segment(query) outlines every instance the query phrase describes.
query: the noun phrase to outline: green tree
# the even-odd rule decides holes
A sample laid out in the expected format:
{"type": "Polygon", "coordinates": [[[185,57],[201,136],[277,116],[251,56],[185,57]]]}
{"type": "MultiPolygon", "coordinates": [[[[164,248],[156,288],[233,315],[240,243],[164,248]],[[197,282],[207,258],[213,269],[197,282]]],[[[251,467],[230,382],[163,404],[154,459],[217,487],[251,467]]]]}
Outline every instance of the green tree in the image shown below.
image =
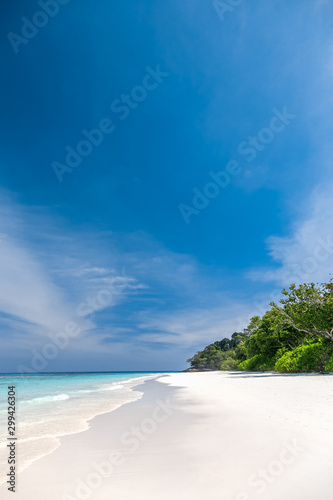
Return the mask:
{"type": "Polygon", "coordinates": [[[294,284],[289,287],[289,290],[283,289],[282,293],[286,297],[280,300],[280,305],[273,302],[269,305],[278,313],[283,322],[299,332],[313,337],[317,335],[333,341],[333,286],[332,282],[317,286],[313,283],[307,284],[302,284],[298,286],[294,284]]]}

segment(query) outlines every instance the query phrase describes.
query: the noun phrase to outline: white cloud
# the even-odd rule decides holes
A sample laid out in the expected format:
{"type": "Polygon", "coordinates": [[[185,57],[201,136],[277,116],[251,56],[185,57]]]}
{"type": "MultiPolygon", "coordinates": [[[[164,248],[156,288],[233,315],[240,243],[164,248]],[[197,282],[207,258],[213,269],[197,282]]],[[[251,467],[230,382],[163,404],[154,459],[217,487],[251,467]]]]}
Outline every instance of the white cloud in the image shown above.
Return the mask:
{"type": "Polygon", "coordinates": [[[253,270],[248,274],[252,279],[269,282],[276,282],[285,286],[293,283],[325,281],[329,280],[329,275],[333,270],[333,186],[329,185],[315,190],[309,202],[304,215],[294,226],[292,235],[287,237],[270,237],[267,242],[269,252],[274,262],[278,264],[279,267],[253,270]]]}
{"type": "MultiPolygon", "coordinates": [[[[41,214],[37,209],[33,210],[20,206],[6,193],[1,193],[2,197],[0,223],[1,230],[0,251],[0,320],[2,327],[2,346],[6,338],[11,339],[18,336],[22,346],[37,344],[51,332],[63,331],[66,325],[71,321],[75,321],[84,333],[97,327],[90,318],[88,322],[78,312],[78,305],[91,304],[95,311],[101,311],[124,300],[128,294],[133,294],[144,286],[131,277],[118,273],[113,266],[105,267],[91,264],[94,260],[94,256],[85,243],[89,235],[70,235],[61,222],[41,214]]],[[[98,264],[101,256],[95,255],[95,259],[98,264]]],[[[112,262],[112,255],[108,261],[112,262]]]]}
{"type": "Polygon", "coordinates": [[[48,330],[63,328],[70,318],[70,308],[65,299],[60,289],[49,280],[47,273],[43,268],[22,244],[21,244],[9,237],[5,241],[0,248],[0,273],[1,277],[0,290],[0,308],[3,313],[9,314],[48,330]]]}
{"type": "Polygon", "coordinates": [[[27,211],[7,197],[0,219],[0,226],[5,236],[0,245],[0,322],[2,326],[2,345],[9,354],[13,352],[13,338],[19,337],[21,347],[29,359],[32,347],[41,350],[48,340],[48,332],[61,332],[70,320],[78,323],[83,332],[79,342],[72,341],[64,354],[65,359],[71,352],[77,359],[81,356],[113,354],[121,345],[125,351],[134,346],[141,351],[152,352],[155,344],[168,344],[167,349],[201,347],[247,326],[250,310],[220,288],[225,286],[222,274],[200,265],[192,256],[173,253],[144,234],[124,235],[96,233],[91,234],[69,231],[60,220],[39,213],[37,209],[27,211]],[[78,306],[96,313],[85,318],[78,314],[78,306]],[[105,291],[110,291],[112,295],[110,299],[105,291]],[[134,253],[133,248],[140,249],[134,253]]]}
{"type": "Polygon", "coordinates": [[[210,309],[193,309],[150,315],[149,312],[142,315],[141,321],[138,322],[138,326],[143,333],[137,338],[141,342],[150,342],[176,345],[180,347],[203,346],[229,336],[236,331],[241,331],[247,326],[249,317],[253,315],[251,309],[243,304],[230,301],[224,300],[219,307],[213,307],[210,309]]]}

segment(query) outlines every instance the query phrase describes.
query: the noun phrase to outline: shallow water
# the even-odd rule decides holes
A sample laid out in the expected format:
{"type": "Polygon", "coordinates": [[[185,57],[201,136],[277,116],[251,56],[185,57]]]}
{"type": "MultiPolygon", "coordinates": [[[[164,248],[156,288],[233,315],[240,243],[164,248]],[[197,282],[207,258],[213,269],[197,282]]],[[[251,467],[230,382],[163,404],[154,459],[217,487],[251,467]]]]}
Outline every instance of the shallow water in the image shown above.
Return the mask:
{"type": "Polygon", "coordinates": [[[8,392],[8,386],[15,386],[16,398],[16,412],[15,419],[17,441],[16,445],[17,459],[17,470],[21,471],[34,461],[54,451],[60,444],[59,437],[84,431],[89,428],[89,421],[96,416],[113,410],[128,402],[135,401],[141,397],[143,393],[131,389],[141,380],[152,378],[159,374],[148,372],[122,373],[88,373],[16,375],[0,375],[0,484],[5,483],[8,470],[7,456],[8,430],[7,420],[8,410],[7,398],[8,392]]]}

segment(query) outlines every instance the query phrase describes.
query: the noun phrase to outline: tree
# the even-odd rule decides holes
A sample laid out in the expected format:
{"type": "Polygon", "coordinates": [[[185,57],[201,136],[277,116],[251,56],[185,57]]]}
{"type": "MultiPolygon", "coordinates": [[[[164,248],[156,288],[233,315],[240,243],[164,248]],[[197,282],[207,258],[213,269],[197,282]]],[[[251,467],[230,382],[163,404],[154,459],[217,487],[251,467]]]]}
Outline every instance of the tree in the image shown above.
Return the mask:
{"type": "Polygon", "coordinates": [[[311,371],[323,370],[328,371],[333,370],[333,278],[329,283],[293,285],[282,291],[283,297],[279,304],[271,303],[271,309],[265,313],[263,317],[256,316],[252,318],[249,325],[242,333],[236,332],[232,334],[231,338],[225,338],[208,346],[188,360],[192,366],[199,369],[224,370],[238,369],[245,370],[311,371]]]}
{"type": "Polygon", "coordinates": [[[313,336],[317,335],[333,341],[333,282],[328,283],[324,283],[318,286],[313,283],[297,285],[290,285],[289,290],[283,289],[282,293],[286,297],[280,300],[280,306],[273,302],[270,304],[284,322],[299,332],[313,336]]]}
{"type": "Polygon", "coordinates": [[[236,359],[240,360],[244,359],[244,353],[239,350],[247,335],[243,333],[236,332],[232,334],[231,339],[225,338],[220,341],[218,341],[205,347],[203,351],[199,351],[191,358],[186,361],[192,365],[190,366],[199,370],[206,369],[212,370],[229,369],[234,369],[237,365],[236,359]]]}

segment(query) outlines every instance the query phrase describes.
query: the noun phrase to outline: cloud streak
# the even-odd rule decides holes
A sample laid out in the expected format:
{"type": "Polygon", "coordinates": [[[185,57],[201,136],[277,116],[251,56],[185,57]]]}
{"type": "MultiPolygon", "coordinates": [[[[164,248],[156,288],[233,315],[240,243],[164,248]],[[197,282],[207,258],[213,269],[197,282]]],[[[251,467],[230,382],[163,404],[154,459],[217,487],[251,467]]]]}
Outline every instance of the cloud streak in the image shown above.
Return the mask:
{"type": "Polygon", "coordinates": [[[333,267],[333,232],[332,228],[333,206],[333,184],[316,189],[309,200],[305,215],[294,224],[292,235],[285,237],[272,236],[267,241],[268,252],[276,266],[272,268],[252,270],[247,275],[254,280],[269,282],[275,282],[285,286],[291,283],[300,283],[310,281],[326,281],[333,267]]]}
{"type": "MultiPolygon", "coordinates": [[[[134,293],[144,287],[132,277],[125,276],[111,267],[100,267],[90,264],[92,255],[84,250],[84,245],[80,245],[80,249],[73,258],[72,250],[76,243],[65,228],[59,226],[59,221],[41,215],[36,211],[26,211],[10,197],[8,193],[4,193],[2,215],[0,221],[4,236],[0,245],[0,305],[2,332],[4,339],[8,333],[10,338],[18,334],[23,342],[28,345],[38,342],[50,332],[62,331],[70,321],[75,321],[84,333],[97,327],[90,315],[111,307],[125,299],[127,294],[134,293]],[[81,312],[77,311],[81,306],[81,312]]],[[[81,240],[89,239],[89,235],[80,234],[81,240]]]]}

